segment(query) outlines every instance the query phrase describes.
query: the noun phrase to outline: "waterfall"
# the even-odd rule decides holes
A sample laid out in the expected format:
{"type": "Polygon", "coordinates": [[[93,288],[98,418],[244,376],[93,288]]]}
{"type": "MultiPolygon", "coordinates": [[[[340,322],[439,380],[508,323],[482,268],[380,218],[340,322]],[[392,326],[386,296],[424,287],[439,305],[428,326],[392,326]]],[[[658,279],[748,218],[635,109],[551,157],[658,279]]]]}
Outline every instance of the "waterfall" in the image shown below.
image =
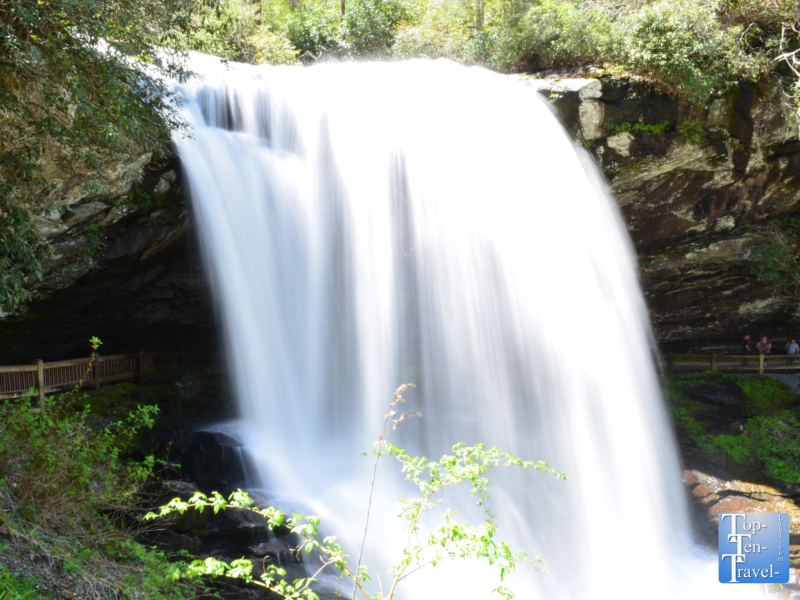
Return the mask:
{"type": "MultiPolygon", "coordinates": [[[[234,425],[257,457],[264,493],[281,508],[322,514],[323,524],[355,555],[363,527],[371,464],[358,455],[371,449],[396,386],[411,381],[407,409],[422,412],[422,420],[404,422],[394,441],[414,453],[437,457],[457,442],[490,444],[529,460],[544,459],[569,477],[565,482],[539,472],[509,472],[493,478],[492,510],[497,514],[500,536],[538,556],[549,573],[517,572],[510,584],[521,598],[685,598],[742,591],[716,583],[714,557],[694,546],[675,444],[654,368],[649,321],[637,279],[635,255],[620,215],[592,162],[572,143],[539,93],[502,75],[441,61],[323,64],[308,68],[234,65],[195,55],[191,68],[200,75],[179,85],[192,136],[176,135],[218,304],[242,418],[234,425]]],[[[380,467],[365,563],[384,577],[401,530],[394,522],[396,497],[413,493],[394,464],[386,460],[380,467]]],[[[484,598],[494,586],[485,565],[443,564],[411,579],[401,598],[484,598]]],[[[445,498],[469,516],[472,502],[449,490],[445,498]]]]}

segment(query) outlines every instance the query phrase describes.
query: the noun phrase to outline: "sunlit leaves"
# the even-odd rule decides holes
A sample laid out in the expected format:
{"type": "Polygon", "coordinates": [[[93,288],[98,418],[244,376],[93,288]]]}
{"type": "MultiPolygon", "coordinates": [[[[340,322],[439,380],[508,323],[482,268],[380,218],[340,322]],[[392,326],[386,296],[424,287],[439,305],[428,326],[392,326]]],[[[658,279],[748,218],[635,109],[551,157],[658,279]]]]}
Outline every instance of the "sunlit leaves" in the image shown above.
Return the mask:
{"type": "MultiPolygon", "coordinates": [[[[470,446],[456,444],[448,454],[435,461],[409,455],[406,451],[387,442],[385,429],[375,451],[377,457],[390,456],[399,461],[406,478],[418,488],[419,496],[399,499],[399,519],[408,534],[406,545],[398,549],[399,556],[391,571],[392,583],[384,596],[369,593],[362,585],[370,580],[368,568],[361,563],[352,568],[342,547],[332,535],[318,540],[320,520],[318,516],[305,517],[295,514],[288,518],[275,508],[258,509],[246,493],[238,489],[226,500],[217,492],[208,497],[198,492],[187,501],[176,498],[160,508],[159,514],[151,513],[144,518],[151,519],[190,509],[212,508],[215,512],[227,508],[244,508],[266,517],[270,529],[285,524],[301,539],[294,552],[319,553],[321,564],[317,574],[330,565],[354,583],[367,600],[388,600],[394,597],[398,585],[407,577],[425,567],[434,567],[446,560],[484,560],[495,568],[500,584],[492,592],[508,600],[514,597],[512,591],[501,584],[518,566],[541,568],[541,557],[529,558],[523,550],[514,550],[497,536],[498,531],[487,505],[489,490],[488,472],[493,469],[513,467],[541,471],[565,480],[564,474],[552,468],[544,461],[526,461],[492,447],[481,444],[470,446]],[[466,488],[484,510],[484,521],[476,525],[461,521],[457,512],[452,509],[441,510],[442,499],[434,499],[444,488],[452,485],[466,488]],[[420,528],[420,517],[432,511],[439,511],[439,525],[429,530],[420,528]]],[[[315,576],[296,580],[290,584],[283,580],[286,572],[272,564],[259,581],[251,579],[251,562],[240,560],[227,564],[212,558],[194,561],[185,574],[190,577],[205,576],[223,576],[241,579],[265,587],[285,598],[313,600],[317,597],[311,589],[315,576]]],[[[390,411],[386,418],[399,423],[403,419],[390,411]]],[[[400,396],[391,405],[404,401],[400,396]]]]}

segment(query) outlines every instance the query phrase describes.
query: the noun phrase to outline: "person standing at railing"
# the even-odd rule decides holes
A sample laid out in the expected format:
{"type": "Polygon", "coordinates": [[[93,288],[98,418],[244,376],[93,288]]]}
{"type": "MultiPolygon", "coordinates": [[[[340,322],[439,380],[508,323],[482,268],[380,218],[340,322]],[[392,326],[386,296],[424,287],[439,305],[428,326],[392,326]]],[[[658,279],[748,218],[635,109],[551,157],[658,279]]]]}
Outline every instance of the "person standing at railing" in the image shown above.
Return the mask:
{"type": "MultiPolygon", "coordinates": [[[[768,336],[761,336],[760,341],[756,344],[756,348],[760,354],[765,355],[769,355],[771,351],[772,344],[768,340],[768,336]]],[[[766,361],[764,361],[764,366],[766,366],[766,361]]]]}
{"type": "Polygon", "coordinates": [[[787,365],[794,365],[794,359],[800,352],[800,345],[798,345],[796,340],[792,339],[789,343],[786,344],[786,350],[788,358],[787,359],[787,365]]]}
{"type": "MultiPolygon", "coordinates": [[[[743,338],[741,347],[740,354],[744,355],[748,355],[753,353],[751,345],[751,337],[749,334],[745,334],[743,338]]],[[[748,358],[742,358],[742,367],[747,367],[748,358]]]]}

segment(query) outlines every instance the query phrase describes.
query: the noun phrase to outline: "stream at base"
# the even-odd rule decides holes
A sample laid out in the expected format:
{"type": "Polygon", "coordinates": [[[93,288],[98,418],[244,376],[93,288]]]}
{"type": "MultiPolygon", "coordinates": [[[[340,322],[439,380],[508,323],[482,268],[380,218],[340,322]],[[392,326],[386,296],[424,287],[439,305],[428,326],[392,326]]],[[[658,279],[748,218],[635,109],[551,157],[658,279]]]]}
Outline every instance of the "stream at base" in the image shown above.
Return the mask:
{"type": "MultiPolygon", "coordinates": [[[[234,65],[195,55],[190,66],[199,75],[179,86],[193,137],[175,136],[199,224],[204,255],[217,300],[242,418],[225,426],[245,442],[256,458],[258,486],[281,509],[321,515],[326,532],[337,535],[351,555],[358,552],[369,488],[372,461],[358,456],[371,450],[396,386],[413,382],[404,411],[421,411],[423,419],[403,422],[393,441],[413,453],[436,458],[457,442],[493,444],[526,460],[545,460],[568,475],[567,482],[532,471],[506,472],[492,478],[491,510],[497,515],[498,537],[541,557],[547,573],[519,570],[508,582],[520,598],[694,598],[751,596],[764,588],[718,584],[715,558],[693,544],[676,448],[653,365],[650,326],[636,274],[635,255],[620,215],[593,163],[575,146],[538,93],[500,74],[441,61],[324,64],[308,68],[234,65]]],[[[414,494],[394,463],[386,460],[380,467],[364,562],[385,581],[403,534],[395,520],[397,498],[414,494]]],[[[497,583],[488,565],[453,563],[430,568],[409,579],[400,598],[486,598],[497,583]]],[[[443,499],[466,517],[481,516],[470,497],[450,489],[443,499]]],[[[423,526],[436,527],[433,515],[423,526]]]]}

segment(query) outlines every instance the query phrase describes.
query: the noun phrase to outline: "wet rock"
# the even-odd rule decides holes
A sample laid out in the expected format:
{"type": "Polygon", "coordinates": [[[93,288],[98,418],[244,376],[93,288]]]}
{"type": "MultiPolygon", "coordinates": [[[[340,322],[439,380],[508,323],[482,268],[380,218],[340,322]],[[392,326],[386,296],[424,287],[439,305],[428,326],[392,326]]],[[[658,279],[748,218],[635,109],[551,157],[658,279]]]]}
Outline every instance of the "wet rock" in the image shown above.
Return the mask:
{"type": "Polygon", "coordinates": [[[686,395],[695,400],[720,406],[736,407],[741,406],[745,403],[745,395],[739,386],[731,382],[726,382],[715,385],[703,384],[691,386],[686,386],[682,388],[686,395]]]}
{"type": "Polygon", "coordinates": [[[188,501],[198,490],[197,486],[191,481],[171,480],[163,483],[164,495],[168,496],[171,498],[178,497],[184,501],[188,501]]]}
{"type": "Polygon", "coordinates": [[[252,472],[252,465],[244,447],[239,441],[225,434],[218,432],[195,432],[189,445],[181,454],[181,463],[183,471],[188,478],[195,482],[200,490],[207,494],[216,491],[226,495],[243,484],[247,477],[248,472],[252,472]]]}
{"type": "Polygon", "coordinates": [[[193,555],[198,555],[202,549],[202,543],[197,537],[180,534],[168,529],[152,532],[148,532],[139,536],[136,540],[140,543],[147,546],[156,546],[157,549],[168,554],[175,554],[182,551],[185,551],[193,555]]]}
{"type": "Polygon", "coordinates": [[[722,513],[755,512],[772,512],[770,503],[760,501],[744,496],[728,496],[711,505],[708,511],[709,518],[716,522],[718,516],[722,513]]]}
{"type": "Polygon", "coordinates": [[[690,491],[696,513],[700,516],[699,526],[708,544],[716,544],[718,516],[723,513],[738,512],[784,512],[790,515],[790,532],[792,536],[800,535],[800,510],[791,492],[781,490],[773,486],[734,479],[726,479],[709,475],[694,468],[684,472],[683,479],[690,491]]]}
{"type": "Polygon", "coordinates": [[[709,504],[715,502],[720,499],[719,495],[714,493],[710,488],[702,484],[695,487],[692,491],[692,495],[696,497],[700,503],[705,504],[709,504]]]}
{"type": "MultiPolygon", "coordinates": [[[[169,528],[180,534],[190,534],[194,536],[198,533],[202,532],[208,523],[213,513],[212,509],[206,508],[202,511],[195,509],[188,509],[183,514],[173,513],[169,524],[169,528]]],[[[159,504],[166,504],[176,497],[184,501],[188,501],[198,490],[197,486],[192,482],[178,480],[164,482],[162,491],[159,497],[159,504]]]]}
{"type": "Polygon", "coordinates": [[[208,544],[233,550],[251,548],[270,541],[271,536],[266,518],[249,510],[238,508],[229,508],[210,517],[209,521],[203,531],[203,541],[208,544]]]}
{"type": "Polygon", "coordinates": [[[270,564],[274,564],[280,566],[284,566],[292,564],[302,564],[302,554],[296,550],[296,544],[292,544],[285,540],[276,538],[267,542],[263,542],[250,546],[246,549],[248,555],[258,558],[267,558],[270,564]]]}

